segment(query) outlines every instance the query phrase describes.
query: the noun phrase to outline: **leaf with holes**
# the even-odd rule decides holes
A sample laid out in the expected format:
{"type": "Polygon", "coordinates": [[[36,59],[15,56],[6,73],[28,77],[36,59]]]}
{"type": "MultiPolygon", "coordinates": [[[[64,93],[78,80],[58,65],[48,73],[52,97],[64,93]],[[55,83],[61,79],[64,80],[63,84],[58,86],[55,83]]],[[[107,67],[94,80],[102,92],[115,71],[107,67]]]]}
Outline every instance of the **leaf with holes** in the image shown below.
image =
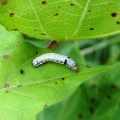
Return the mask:
{"type": "Polygon", "coordinates": [[[57,40],[72,40],[86,38],[92,38],[105,36],[113,34],[118,33],[120,32],[120,0],[18,0],[20,1],[12,0],[1,0],[0,9],[0,23],[5,26],[10,30],[17,30],[30,36],[42,39],[57,40]]]}
{"type": "Polygon", "coordinates": [[[80,64],[83,62],[78,59],[80,58],[79,53],[80,52],[75,49],[75,47],[68,53],[77,63],[80,70],[77,74],[64,66],[59,64],[51,63],[43,65],[35,69],[32,65],[32,61],[35,56],[38,55],[42,54],[49,51],[35,47],[25,42],[22,36],[17,33],[15,35],[12,33],[7,32],[1,25],[0,28],[0,115],[3,120],[20,120],[24,119],[27,120],[31,120],[35,119],[35,116],[44,106],[52,104],[64,99],[68,96],[83,82],[96,75],[101,72],[105,71],[111,68],[110,66],[103,67],[87,68],[80,64]]]}

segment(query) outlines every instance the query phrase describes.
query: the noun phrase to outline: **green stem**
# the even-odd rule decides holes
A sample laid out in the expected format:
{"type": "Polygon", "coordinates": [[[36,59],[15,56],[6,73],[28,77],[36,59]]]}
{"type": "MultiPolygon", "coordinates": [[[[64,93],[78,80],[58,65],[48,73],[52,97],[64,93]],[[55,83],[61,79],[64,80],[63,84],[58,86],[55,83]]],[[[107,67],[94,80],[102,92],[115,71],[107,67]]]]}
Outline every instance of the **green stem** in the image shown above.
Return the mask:
{"type": "Polygon", "coordinates": [[[104,40],[103,41],[88,48],[86,48],[82,50],[81,51],[81,55],[85,56],[86,55],[98,50],[102,49],[113,44],[120,43],[120,37],[115,38],[117,39],[113,38],[109,40],[110,39],[104,40]]]}

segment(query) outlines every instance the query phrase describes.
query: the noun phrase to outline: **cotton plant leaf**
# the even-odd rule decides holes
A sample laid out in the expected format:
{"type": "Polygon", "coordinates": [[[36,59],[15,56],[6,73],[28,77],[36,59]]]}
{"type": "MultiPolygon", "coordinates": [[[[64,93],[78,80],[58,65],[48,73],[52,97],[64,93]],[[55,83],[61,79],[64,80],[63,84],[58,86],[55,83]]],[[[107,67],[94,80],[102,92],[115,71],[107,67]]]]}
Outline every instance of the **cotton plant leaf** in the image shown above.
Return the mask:
{"type": "Polygon", "coordinates": [[[33,38],[27,36],[23,34],[25,41],[35,46],[41,48],[45,48],[46,49],[50,46],[48,45],[52,42],[50,40],[46,40],[46,41],[33,38]]]}
{"type": "Polygon", "coordinates": [[[3,120],[34,120],[37,113],[41,110],[47,105],[50,105],[55,103],[61,100],[65,99],[73,93],[80,84],[92,77],[111,68],[111,66],[102,67],[90,68],[86,68],[82,63],[81,59],[79,59],[79,52],[76,52],[75,45],[74,46],[72,50],[67,54],[74,59],[78,65],[79,71],[80,72],[76,73],[68,68],[66,66],[54,63],[50,63],[39,66],[41,67],[35,68],[33,67],[32,62],[33,58],[34,58],[39,55],[48,52],[52,52],[47,50],[38,48],[28,43],[26,43],[22,36],[18,33],[14,34],[14,33],[7,32],[4,27],[0,26],[0,115],[3,120]]]}
{"type": "Polygon", "coordinates": [[[48,40],[65,40],[67,41],[72,40],[76,40],[84,38],[86,39],[89,38],[93,38],[106,36],[118,33],[120,32],[120,14],[119,16],[120,10],[120,0],[18,0],[20,1],[12,0],[0,0],[0,23],[10,30],[17,30],[30,36],[37,38],[48,40]]]}
{"type": "Polygon", "coordinates": [[[45,109],[36,116],[36,120],[41,120],[42,117],[43,119],[44,120],[79,120],[77,119],[83,120],[81,119],[88,120],[107,120],[105,119],[112,120],[119,120],[120,118],[119,111],[120,113],[120,107],[119,103],[120,97],[120,76],[119,78],[120,63],[118,63],[113,67],[114,68],[110,70],[101,74],[101,76],[92,78],[88,81],[86,81],[84,85],[83,83],[74,94],[66,100],[54,105],[46,107],[45,109]]]}

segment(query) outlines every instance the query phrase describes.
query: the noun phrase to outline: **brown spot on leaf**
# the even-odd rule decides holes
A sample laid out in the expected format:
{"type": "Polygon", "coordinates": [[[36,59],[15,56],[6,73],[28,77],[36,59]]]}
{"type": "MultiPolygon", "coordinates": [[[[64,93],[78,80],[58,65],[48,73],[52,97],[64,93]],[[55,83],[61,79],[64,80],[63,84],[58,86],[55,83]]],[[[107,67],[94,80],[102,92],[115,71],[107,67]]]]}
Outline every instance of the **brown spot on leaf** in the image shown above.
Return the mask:
{"type": "Polygon", "coordinates": [[[96,88],[98,86],[96,84],[92,84],[91,86],[92,88],[96,88]]]}
{"type": "Polygon", "coordinates": [[[57,42],[58,41],[54,40],[49,43],[47,48],[52,49],[53,49],[57,46],[57,42]]]}
{"type": "Polygon", "coordinates": [[[94,28],[89,28],[89,30],[94,30],[94,28]]]}
{"type": "Polygon", "coordinates": [[[117,15],[117,13],[116,12],[112,12],[111,15],[112,17],[116,17],[117,15]]]}
{"type": "Polygon", "coordinates": [[[22,68],[20,71],[21,74],[24,74],[24,70],[22,68]]]}
{"type": "Polygon", "coordinates": [[[117,21],[116,24],[120,25],[120,21],[117,21]]]}
{"type": "Polygon", "coordinates": [[[3,59],[7,60],[9,57],[9,55],[8,54],[4,54],[3,57],[3,59]]]}
{"type": "Polygon", "coordinates": [[[2,0],[0,1],[2,5],[6,5],[8,2],[8,0],[2,0]]]}
{"type": "Polygon", "coordinates": [[[12,17],[15,15],[15,14],[11,12],[10,14],[9,12],[9,16],[12,17]]]}
{"type": "Polygon", "coordinates": [[[91,9],[89,9],[88,12],[91,12],[91,9]]]}
{"type": "Polygon", "coordinates": [[[47,2],[45,0],[44,0],[41,2],[44,6],[47,2]]]}
{"type": "Polygon", "coordinates": [[[18,30],[19,29],[15,28],[11,30],[18,31],[18,30]]]}
{"type": "Polygon", "coordinates": [[[52,16],[58,16],[60,14],[56,13],[52,16]]]}
{"type": "Polygon", "coordinates": [[[116,84],[112,84],[111,87],[111,88],[116,89],[117,87],[117,85],[116,84]]]}
{"type": "Polygon", "coordinates": [[[65,80],[65,78],[60,78],[63,80],[65,80]]]}
{"type": "Polygon", "coordinates": [[[71,2],[70,6],[74,6],[76,4],[72,3],[71,2]]]}
{"type": "Polygon", "coordinates": [[[44,33],[39,33],[42,35],[47,35],[44,33]]]}
{"type": "Polygon", "coordinates": [[[10,86],[10,84],[9,83],[5,83],[4,86],[4,88],[9,88],[10,86]]]}
{"type": "Polygon", "coordinates": [[[9,92],[10,84],[9,83],[5,83],[4,86],[5,93],[8,93],[9,92]]]}

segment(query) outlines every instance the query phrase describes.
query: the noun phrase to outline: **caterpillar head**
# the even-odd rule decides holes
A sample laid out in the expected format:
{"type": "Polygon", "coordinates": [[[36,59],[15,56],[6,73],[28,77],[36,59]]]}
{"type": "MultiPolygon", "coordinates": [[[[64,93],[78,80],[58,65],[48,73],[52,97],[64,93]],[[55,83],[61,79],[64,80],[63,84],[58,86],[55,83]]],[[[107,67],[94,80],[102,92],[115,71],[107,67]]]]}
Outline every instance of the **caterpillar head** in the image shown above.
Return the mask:
{"type": "Polygon", "coordinates": [[[72,60],[69,56],[66,62],[66,65],[70,68],[76,72],[80,71],[79,70],[74,60],[72,60]]]}

